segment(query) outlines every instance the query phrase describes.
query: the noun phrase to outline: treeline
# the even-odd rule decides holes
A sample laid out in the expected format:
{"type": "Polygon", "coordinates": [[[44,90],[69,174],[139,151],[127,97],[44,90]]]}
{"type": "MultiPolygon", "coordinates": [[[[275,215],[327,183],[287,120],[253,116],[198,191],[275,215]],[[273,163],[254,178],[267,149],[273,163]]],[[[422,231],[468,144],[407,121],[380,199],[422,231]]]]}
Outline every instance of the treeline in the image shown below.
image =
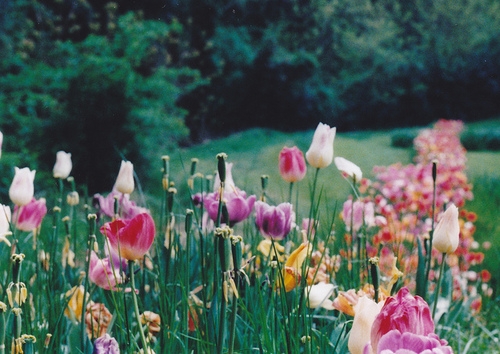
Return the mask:
{"type": "Polygon", "coordinates": [[[313,128],[320,120],[344,130],[412,125],[433,121],[441,117],[472,120],[500,114],[500,0],[418,0],[412,1],[386,0],[233,0],[151,0],[147,1],[57,0],[0,0],[0,57],[0,128],[25,159],[50,161],[57,149],[82,150],[76,157],[75,172],[84,177],[92,190],[110,184],[117,166],[109,167],[110,159],[120,155],[148,167],[148,157],[178,145],[254,126],[291,130],[313,128]]]}

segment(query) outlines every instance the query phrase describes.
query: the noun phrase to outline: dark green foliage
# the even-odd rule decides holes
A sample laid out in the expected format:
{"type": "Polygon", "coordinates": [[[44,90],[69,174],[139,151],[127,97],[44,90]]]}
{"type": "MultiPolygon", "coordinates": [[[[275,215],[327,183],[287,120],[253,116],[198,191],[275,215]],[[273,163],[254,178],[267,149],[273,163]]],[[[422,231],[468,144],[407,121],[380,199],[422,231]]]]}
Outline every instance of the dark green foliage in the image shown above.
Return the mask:
{"type": "Polygon", "coordinates": [[[401,148],[409,148],[413,147],[413,141],[415,138],[417,134],[415,132],[411,132],[402,130],[397,131],[391,135],[391,146],[401,148]]]}
{"type": "Polygon", "coordinates": [[[481,150],[500,151],[500,128],[496,129],[478,130],[469,130],[462,134],[461,138],[461,142],[464,147],[468,150],[473,151],[481,150]]]}

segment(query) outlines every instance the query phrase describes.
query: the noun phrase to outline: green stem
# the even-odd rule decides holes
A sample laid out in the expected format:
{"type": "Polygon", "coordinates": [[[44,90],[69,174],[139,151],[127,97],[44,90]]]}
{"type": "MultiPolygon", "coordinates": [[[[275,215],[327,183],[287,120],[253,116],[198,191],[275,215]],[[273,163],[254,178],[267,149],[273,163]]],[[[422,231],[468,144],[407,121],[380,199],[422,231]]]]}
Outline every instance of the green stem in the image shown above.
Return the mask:
{"type": "Polygon", "coordinates": [[[311,202],[309,215],[309,219],[307,227],[308,227],[307,232],[307,237],[309,240],[309,238],[311,231],[311,226],[312,220],[314,213],[314,202],[316,190],[317,182],[320,169],[318,167],[315,172],[315,176],[314,177],[312,193],[311,198],[311,202]]]}
{"type": "Polygon", "coordinates": [[[134,309],[136,318],[139,328],[139,332],[144,351],[145,354],[149,354],[149,348],[141,323],[140,314],[138,305],[137,296],[135,290],[135,280],[134,271],[133,266],[134,268],[134,263],[133,259],[128,261],[128,266],[130,274],[130,278],[132,291],[131,290],[134,305],[134,309]]]}
{"type": "Polygon", "coordinates": [[[433,306],[432,317],[434,319],[437,306],[437,301],[438,303],[440,289],[441,281],[443,276],[445,261],[446,253],[443,253],[442,256],[442,261],[441,263],[439,276],[437,284],[435,293],[433,306]]]}
{"type": "Polygon", "coordinates": [[[429,235],[430,236],[425,248],[427,253],[426,269],[424,287],[423,291],[426,296],[427,294],[427,285],[429,277],[431,265],[432,251],[433,236],[435,228],[435,219],[436,197],[436,185],[437,169],[437,165],[434,161],[432,167],[433,189],[432,214],[431,221],[432,221],[431,228],[429,235]]]}
{"type": "Polygon", "coordinates": [[[86,336],[87,336],[85,328],[86,301],[86,297],[89,286],[89,278],[88,276],[90,268],[90,264],[91,252],[93,251],[95,239],[96,215],[94,214],[88,214],[89,229],[88,244],[88,249],[86,261],[86,268],[83,297],[81,318],[80,320],[81,342],[81,347],[84,353],[86,352],[86,346],[87,340],[86,336]]]}

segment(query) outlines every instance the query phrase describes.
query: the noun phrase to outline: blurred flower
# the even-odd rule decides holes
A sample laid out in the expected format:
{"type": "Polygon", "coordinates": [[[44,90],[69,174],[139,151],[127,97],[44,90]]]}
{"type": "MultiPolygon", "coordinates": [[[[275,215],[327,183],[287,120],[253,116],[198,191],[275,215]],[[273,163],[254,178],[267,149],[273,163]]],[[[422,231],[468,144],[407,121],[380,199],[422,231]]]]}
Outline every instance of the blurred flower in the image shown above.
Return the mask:
{"type": "Polygon", "coordinates": [[[442,253],[453,253],[457,248],[459,243],[459,239],[460,229],[458,215],[458,208],[452,203],[446,210],[443,214],[441,218],[434,231],[433,238],[433,247],[442,253]]]}
{"type": "MultiPolygon", "coordinates": [[[[69,290],[65,294],[65,298],[69,300],[65,309],[64,314],[70,319],[76,322],[80,321],[83,309],[83,305],[84,293],[85,289],[83,285],[79,285],[81,286],[76,286],[69,290]]],[[[88,293],[87,296],[88,299],[88,293]]]]}
{"type": "Polygon", "coordinates": [[[124,277],[121,272],[125,272],[127,268],[126,262],[119,263],[111,264],[112,256],[100,259],[94,251],[92,251],[91,254],[89,266],[89,279],[95,284],[104,289],[117,291],[117,285],[122,284],[124,280],[124,277]]]}
{"type": "Polygon", "coordinates": [[[277,206],[271,206],[266,203],[258,200],[255,204],[256,218],[256,225],[263,236],[277,240],[282,240],[287,236],[291,229],[294,218],[293,206],[289,203],[282,203],[277,206]]]}
{"type": "Polygon", "coordinates": [[[129,161],[122,161],[120,168],[113,190],[116,190],[121,193],[126,194],[131,194],[134,190],[135,185],[134,183],[133,168],[133,164],[129,161]]]}
{"type": "Polygon", "coordinates": [[[21,207],[16,205],[14,208],[13,218],[13,222],[16,228],[22,231],[30,232],[36,229],[40,226],[43,219],[47,213],[46,200],[45,198],[41,198],[37,200],[34,197],[31,202],[21,207]]]}
{"type": "Polygon", "coordinates": [[[119,354],[120,352],[119,346],[117,341],[112,337],[108,334],[107,333],[102,336],[96,339],[94,343],[94,347],[93,354],[119,354]]]}
{"type": "Polygon", "coordinates": [[[257,248],[258,251],[262,253],[265,258],[270,260],[271,261],[274,259],[280,262],[284,262],[284,257],[283,252],[284,254],[285,250],[284,246],[276,242],[274,242],[274,247],[273,245],[273,241],[270,239],[263,239],[259,244],[257,248]]]}
{"type": "Polygon", "coordinates": [[[142,213],[131,219],[117,219],[102,226],[100,230],[108,239],[112,247],[117,250],[121,257],[130,260],[136,260],[142,258],[148,251],[153,243],[156,231],[154,221],[148,213],[142,213]]]}
{"type": "Polygon", "coordinates": [[[67,194],[67,196],[66,201],[68,205],[73,206],[75,206],[79,204],[79,195],[77,191],[72,191],[67,194]]]}
{"type": "Polygon", "coordinates": [[[401,333],[409,332],[417,335],[426,336],[434,332],[434,324],[428,304],[419,296],[412,296],[407,287],[402,287],[397,294],[386,299],[384,306],[375,320],[371,329],[371,345],[374,351],[378,353],[378,346],[381,339],[385,334],[393,330],[397,330],[401,333]]]}
{"type": "Polygon", "coordinates": [[[333,301],[329,298],[332,296],[335,286],[330,283],[320,282],[312,286],[308,286],[304,289],[306,298],[307,298],[309,307],[312,308],[322,307],[328,310],[334,310],[333,301]]]}
{"type": "Polygon", "coordinates": [[[26,167],[21,169],[15,166],[15,174],[11,185],[9,191],[9,196],[11,200],[15,205],[19,206],[23,206],[29,203],[32,199],[34,195],[34,181],[36,170],[31,171],[30,169],[26,167]]]}
{"type": "Polygon", "coordinates": [[[354,231],[358,231],[364,225],[367,227],[372,227],[376,225],[376,222],[374,209],[374,205],[372,202],[368,202],[356,201],[353,203],[352,199],[349,199],[344,202],[342,213],[342,218],[346,226],[346,230],[348,231],[352,228],[354,231]]]}
{"type": "Polygon", "coordinates": [[[135,202],[130,200],[130,195],[121,193],[116,190],[114,190],[105,197],[100,194],[95,194],[93,198],[94,198],[94,202],[97,206],[100,212],[111,218],[115,217],[115,200],[118,200],[118,205],[119,211],[122,217],[126,219],[130,219],[142,213],[149,213],[149,211],[145,208],[138,206],[135,202]]]}
{"type": "MultiPolygon", "coordinates": [[[[223,200],[225,203],[229,216],[229,220],[225,220],[224,216],[221,219],[221,223],[226,223],[231,226],[246,219],[251,213],[257,196],[253,195],[247,198],[245,192],[240,190],[234,191],[227,191],[225,190],[223,194],[223,200]]],[[[217,219],[219,204],[219,192],[214,192],[206,195],[204,199],[204,205],[211,219],[215,222],[217,219]]]]}
{"type": "Polygon", "coordinates": [[[362,172],[360,168],[355,164],[348,160],[342,157],[334,157],[334,162],[337,168],[342,172],[353,179],[357,182],[360,182],[362,178],[362,172]]]}
{"type": "Polygon", "coordinates": [[[11,215],[11,211],[10,207],[2,204],[0,204],[0,242],[5,242],[8,246],[12,246],[11,245],[10,241],[5,237],[13,234],[10,230],[11,215]]]}
{"type": "MultiPolygon", "coordinates": [[[[233,163],[229,163],[225,162],[225,180],[224,185],[226,190],[229,191],[236,191],[237,189],[232,176],[232,171],[233,163]]],[[[214,180],[214,184],[213,188],[214,192],[219,192],[221,186],[219,173],[218,175],[218,172],[215,176],[214,180]]]]}
{"type": "Polygon", "coordinates": [[[3,138],[3,134],[0,130],[0,158],[2,153],[3,138]]]}
{"type": "Polygon", "coordinates": [[[152,336],[157,336],[160,331],[161,319],[159,315],[151,311],[144,311],[144,313],[140,315],[142,325],[146,325],[148,329],[149,334],[152,336]]]}
{"type": "Polygon", "coordinates": [[[315,131],[311,145],[309,149],[306,153],[306,159],[310,165],[316,168],[323,168],[329,166],[332,162],[334,153],[334,149],[333,145],[336,132],[336,128],[331,128],[327,125],[320,122],[315,131]]]}
{"type": "Polygon", "coordinates": [[[304,242],[296,249],[291,253],[286,262],[285,265],[283,277],[285,291],[288,292],[292,290],[300,283],[302,276],[302,265],[307,256],[309,243],[308,242],[304,242]]]}
{"type": "Polygon", "coordinates": [[[70,175],[72,168],[72,166],[71,153],[67,153],[63,151],[58,151],[56,154],[56,160],[55,164],[53,168],[53,177],[56,178],[65,179],[70,175]]]}
{"type": "Polygon", "coordinates": [[[87,307],[85,315],[85,319],[86,329],[87,333],[90,338],[96,338],[101,337],[106,334],[107,329],[111,323],[113,316],[103,303],[90,303],[87,307]]]}
{"type": "Polygon", "coordinates": [[[349,333],[348,347],[351,354],[360,354],[364,352],[364,348],[370,342],[370,331],[375,320],[384,302],[377,303],[366,296],[361,296],[354,307],[354,318],[351,331],[349,333]]]}
{"type": "Polygon", "coordinates": [[[281,151],[279,155],[279,170],[282,178],[286,181],[291,183],[300,181],[305,177],[307,170],[306,163],[302,151],[295,146],[290,148],[285,146],[281,151]]]}
{"type": "Polygon", "coordinates": [[[432,333],[426,336],[422,335],[418,335],[410,332],[401,332],[397,330],[391,330],[380,339],[377,349],[377,353],[391,354],[400,353],[412,354],[423,353],[429,353],[452,354],[453,352],[452,348],[443,343],[436,334],[432,333]]]}

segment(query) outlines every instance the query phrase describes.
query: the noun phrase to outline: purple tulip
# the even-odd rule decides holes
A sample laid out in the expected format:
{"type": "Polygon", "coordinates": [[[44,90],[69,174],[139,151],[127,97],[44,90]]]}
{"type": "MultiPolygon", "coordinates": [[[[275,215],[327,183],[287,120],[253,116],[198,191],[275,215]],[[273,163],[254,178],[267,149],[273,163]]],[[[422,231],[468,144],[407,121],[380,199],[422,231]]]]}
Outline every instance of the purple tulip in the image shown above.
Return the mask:
{"type": "Polygon", "coordinates": [[[278,240],[282,240],[287,236],[291,229],[292,223],[294,219],[293,205],[289,203],[283,203],[276,206],[271,206],[266,203],[258,200],[255,204],[256,214],[256,224],[262,234],[266,237],[278,240]]]}
{"type": "MultiPolygon", "coordinates": [[[[251,213],[257,196],[253,195],[247,198],[245,192],[237,189],[229,191],[225,191],[223,194],[223,198],[228,212],[229,220],[226,220],[222,215],[221,223],[225,223],[231,226],[246,219],[251,213]]],[[[214,192],[206,195],[204,199],[204,205],[211,219],[215,222],[217,219],[219,204],[219,192],[214,192]]]]}
{"type": "Polygon", "coordinates": [[[95,340],[93,354],[119,354],[120,352],[119,346],[117,341],[107,333],[105,335],[100,337],[95,340]]]}

